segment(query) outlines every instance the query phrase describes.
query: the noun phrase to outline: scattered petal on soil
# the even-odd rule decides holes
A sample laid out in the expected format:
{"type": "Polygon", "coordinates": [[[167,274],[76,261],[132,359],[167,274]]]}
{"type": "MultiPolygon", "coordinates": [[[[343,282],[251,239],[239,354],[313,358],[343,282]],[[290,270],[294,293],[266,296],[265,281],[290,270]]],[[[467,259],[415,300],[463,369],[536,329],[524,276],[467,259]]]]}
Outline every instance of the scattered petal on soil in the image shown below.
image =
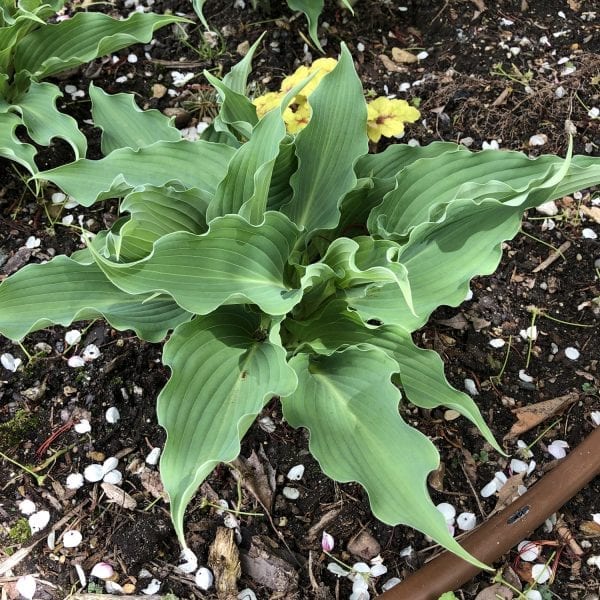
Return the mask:
{"type": "Polygon", "coordinates": [[[520,336],[526,341],[530,340],[534,341],[538,338],[538,333],[537,326],[533,325],[528,327],[527,328],[520,331],[520,336]]]}
{"type": "Polygon", "coordinates": [[[91,464],[86,467],[84,471],[84,478],[88,481],[93,483],[102,480],[105,474],[103,467],[99,464],[91,464]]]}
{"type": "Polygon", "coordinates": [[[268,416],[259,419],[258,422],[260,428],[264,431],[268,433],[272,433],[276,430],[276,426],[272,418],[268,416]]]}
{"type": "Polygon", "coordinates": [[[29,600],[31,600],[35,594],[36,588],[36,582],[35,578],[31,575],[26,575],[19,578],[16,583],[16,589],[20,595],[29,600]]]}
{"type": "Polygon", "coordinates": [[[77,530],[67,530],[63,535],[63,544],[65,548],[72,548],[77,547],[81,543],[82,539],[82,534],[77,530]]]}
{"type": "Polygon", "coordinates": [[[506,343],[504,339],[498,338],[494,338],[487,343],[494,348],[502,348],[505,344],[506,343]]]}
{"type": "Polygon", "coordinates": [[[537,590],[530,590],[525,593],[525,596],[526,600],[542,600],[542,596],[541,593],[537,590]]]}
{"type": "Polygon", "coordinates": [[[475,527],[476,523],[476,516],[472,513],[468,512],[464,512],[458,515],[456,519],[457,527],[463,531],[470,531],[475,527]]]}
{"type": "Polygon", "coordinates": [[[41,243],[40,239],[34,236],[29,236],[26,241],[25,246],[30,249],[33,249],[39,247],[41,243]]]}
{"type": "Polygon", "coordinates": [[[254,592],[250,588],[246,588],[240,592],[237,596],[237,600],[257,600],[257,598],[254,592]]]}
{"type": "Polygon", "coordinates": [[[180,561],[183,561],[176,567],[181,571],[188,574],[196,571],[198,562],[195,554],[190,548],[186,548],[182,550],[180,557],[180,561]]]}
{"type": "Polygon", "coordinates": [[[510,463],[510,468],[513,473],[517,473],[526,472],[528,469],[528,464],[525,462],[521,460],[517,459],[512,459],[510,463]]]}
{"type": "Polygon", "coordinates": [[[81,419],[78,423],[74,425],[74,429],[77,433],[82,434],[89,433],[91,430],[91,426],[88,420],[86,419],[81,419]]]}
{"type": "Polygon", "coordinates": [[[547,565],[543,564],[535,564],[532,568],[532,576],[538,584],[542,584],[549,580],[552,575],[552,571],[547,565]]]}
{"type": "Polygon", "coordinates": [[[593,411],[591,414],[591,419],[593,423],[596,427],[599,426],[600,426],[600,411],[593,411]]]}
{"type": "Polygon", "coordinates": [[[566,347],[564,351],[565,355],[569,360],[573,360],[573,361],[577,360],[580,356],[580,352],[575,348],[573,347],[566,347]]]}
{"type": "Polygon", "coordinates": [[[584,228],[582,231],[582,237],[586,239],[597,239],[598,236],[594,230],[590,228],[584,228]]]}
{"type": "Polygon", "coordinates": [[[331,552],[333,549],[335,544],[333,536],[325,531],[323,531],[321,545],[324,552],[331,552]]]}
{"type": "Polygon", "coordinates": [[[211,588],[214,581],[214,577],[210,569],[204,567],[200,567],[197,572],[195,576],[195,582],[198,587],[203,590],[207,590],[211,588]]]}
{"type": "Polygon", "coordinates": [[[536,207],[536,212],[550,217],[558,214],[559,210],[555,202],[553,201],[548,201],[536,207]]]}
{"type": "Polygon", "coordinates": [[[156,465],[158,462],[160,456],[161,450],[159,447],[154,447],[147,456],[145,460],[146,463],[152,465],[156,465]]]}
{"type": "Polygon", "coordinates": [[[563,459],[566,455],[566,451],[569,447],[568,442],[561,440],[556,440],[548,445],[548,452],[556,459],[563,459]]]}
{"type": "Polygon", "coordinates": [[[540,553],[540,546],[528,540],[524,540],[518,544],[517,549],[519,553],[521,560],[528,562],[533,562],[539,557],[540,553]]]}
{"type": "Polygon", "coordinates": [[[81,332],[78,330],[71,330],[65,333],[65,340],[67,344],[71,346],[79,343],[81,339],[81,332]]]}
{"type": "Polygon", "coordinates": [[[288,471],[287,475],[287,479],[293,481],[297,481],[301,480],[304,474],[305,469],[304,465],[300,464],[293,467],[288,471]]]}
{"type": "Polygon", "coordinates": [[[300,494],[299,490],[298,489],[285,486],[282,491],[283,495],[287,498],[291,500],[295,500],[299,498],[300,494]]]}
{"type": "Polygon", "coordinates": [[[109,408],[108,408],[105,414],[105,418],[108,423],[112,424],[116,423],[120,419],[120,415],[119,410],[115,407],[111,407],[109,408]]]}
{"type": "Polygon", "coordinates": [[[389,579],[382,585],[382,591],[387,591],[400,583],[401,583],[401,579],[400,579],[396,577],[393,577],[389,579]]]}
{"type": "Polygon", "coordinates": [[[596,566],[599,570],[600,568],[600,555],[592,555],[587,559],[586,564],[590,566],[596,566]]]}
{"type": "Polygon", "coordinates": [[[147,587],[141,590],[141,593],[147,595],[151,595],[155,594],[160,590],[161,582],[160,580],[153,578],[150,582],[147,587]]]}
{"type": "Polygon", "coordinates": [[[80,564],[75,563],[74,565],[76,572],[78,576],[79,582],[82,588],[85,588],[87,585],[87,578],[83,569],[80,564]]]}
{"type": "Polygon", "coordinates": [[[327,567],[328,571],[339,577],[347,576],[350,572],[349,571],[344,569],[338,564],[334,562],[330,562],[327,567]]]}
{"type": "Polygon", "coordinates": [[[123,589],[121,585],[117,583],[110,580],[105,581],[105,587],[106,591],[110,594],[121,594],[123,593],[123,589]]]}
{"type": "Polygon", "coordinates": [[[119,462],[117,458],[113,456],[106,459],[104,461],[102,465],[103,473],[105,474],[111,471],[117,467],[119,462]]]}
{"type": "Polygon", "coordinates": [[[531,136],[529,140],[529,145],[532,146],[541,146],[545,145],[548,141],[548,139],[547,135],[543,134],[536,134],[532,136],[531,136]]]}
{"type": "Polygon", "coordinates": [[[36,512],[36,506],[34,502],[28,499],[25,499],[19,503],[18,508],[21,513],[27,516],[32,514],[36,512]]]}
{"type": "Polygon", "coordinates": [[[73,473],[67,476],[66,483],[66,487],[69,489],[74,490],[78,489],[83,486],[84,482],[84,476],[79,473],[73,473]]]}
{"type": "Polygon", "coordinates": [[[528,374],[526,372],[524,369],[520,369],[522,370],[519,370],[519,379],[524,382],[529,383],[533,382],[534,378],[528,374]]]}
{"type": "Polygon", "coordinates": [[[42,530],[46,527],[49,522],[50,518],[49,512],[45,510],[41,510],[29,516],[28,522],[31,530],[31,533],[34,534],[42,530]]]}
{"type": "Polygon", "coordinates": [[[119,485],[122,481],[122,473],[118,470],[114,469],[105,474],[103,478],[103,482],[108,483],[114,485],[119,485]]]}
{"type": "Polygon", "coordinates": [[[373,577],[378,577],[386,573],[387,573],[387,568],[385,565],[381,564],[376,564],[372,566],[370,570],[373,577]]]}
{"type": "Polygon", "coordinates": [[[0,356],[0,361],[3,367],[8,370],[12,372],[16,372],[16,371],[22,363],[21,358],[15,358],[11,353],[5,353],[0,356]]]}
{"type": "Polygon", "coordinates": [[[436,507],[439,512],[443,515],[447,523],[453,524],[456,514],[456,509],[451,504],[443,502],[437,505],[436,507]]]}
{"type": "Polygon", "coordinates": [[[476,385],[474,380],[469,378],[465,378],[464,382],[465,390],[470,394],[468,395],[475,396],[479,394],[479,392],[476,385]]]}
{"type": "Polygon", "coordinates": [[[55,530],[51,531],[47,537],[47,545],[50,550],[54,550],[55,546],[56,534],[55,530]]]}
{"type": "Polygon", "coordinates": [[[70,357],[67,362],[69,367],[74,368],[80,368],[84,366],[85,362],[83,358],[77,355],[73,355],[75,356],[70,357]]]}
{"type": "Polygon", "coordinates": [[[91,576],[101,579],[105,580],[111,578],[114,574],[114,570],[112,566],[108,563],[104,562],[100,562],[95,564],[91,571],[91,576]]]}

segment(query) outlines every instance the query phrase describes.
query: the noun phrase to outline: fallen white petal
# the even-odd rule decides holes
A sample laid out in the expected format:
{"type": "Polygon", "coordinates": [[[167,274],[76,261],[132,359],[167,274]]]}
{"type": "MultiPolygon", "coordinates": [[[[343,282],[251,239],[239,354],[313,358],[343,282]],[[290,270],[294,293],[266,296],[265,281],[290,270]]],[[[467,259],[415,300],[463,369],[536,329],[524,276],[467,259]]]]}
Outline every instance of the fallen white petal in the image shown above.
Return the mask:
{"type": "Polygon", "coordinates": [[[103,482],[108,483],[114,485],[119,485],[122,481],[122,473],[118,470],[114,469],[105,474],[103,478],[103,482]]]}
{"type": "Polygon", "coordinates": [[[120,414],[118,409],[115,407],[111,407],[109,408],[108,408],[105,414],[105,418],[108,423],[113,424],[117,422],[120,418],[120,414]]]}
{"type": "Polygon", "coordinates": [[[85,479],[90,482],[97,482],[103,479],[105,473],[102,465],[98,464],[91,464],[86,467],[83,474],[85,479]]]}
{"type": "Polygon", "coordinates": [[[327,552],[331,552],[333,550],[335,543],[333,536],[325,531],[323,531],[322,536],[321,544],[323,551],[327,552]]]}
{"type": "Polygon", "coordinates": [[[61,192],[56,192],[51,195],[51,200],[53,204],[60,204],[64,202],[66,198],[65,194],[61,192]]]}
{"type": "Polygon", "coordinates": [[[47,545],[50,550],[54,550],[55,548],[56,535],[56,531],[52,530],[47,537],[47,545]]]}
{"type": "Polygon", "coordinates": [[[376,564],[371,567],[370,571],[372,576],[374,577],[378,577],[386,573],[387,573],[387,568],[385,565],[381,564],[376,564]]]}
{"type": "Polygon", "coordinates": [[[588,115],[589,117],[594,119],[599,117],[600,115],[600,109],[597,107],[593,107],[588,111],[588,115]]]}
{"type": "Polygon", "coordinates": [[[542,600],[542,596],[540,592],[536,590],[530,590],[525,593],[525,599],[528,600],[542,600]]]}
{"type": "Polygon", "coordinates": [[[590,228],[584,228],[582,231],[582,237],[586,239],[597,239],[598,236],[594,230],[590,228]]]}
{"type": "Polygon", "coordinates": [[[600,555],[592,555],[587,559],[586,564],[590,566],[596,566],[599,570],[600,568],[600,555]]]}
{"type": "Polygon", "coordinates": [[[32,514],[36,512],[36,506],[34,502],[29,499],[24,499],[18,504],[19,511],[23,514],[27,516],[32,514]]]}
{"type": "Polygon", "coordinates": [[[147,587],[141,590],[141,593],[147,595],[151,595],[155,594],[160,590],[161,582],[160,580],[153,578],[150,582],[147,587]]]}
{"type": "Polygon", "coordinates": [[[77,355],[74,355],[68,359],[68,366],[72,368],[79,368],[84,366],[85,362],[83,358],[77,355]]]}
{"type": "Polygon", "coordinates": [[[400,579],[396,577],[393,577],[389,579],[382,585],[382,591],[387,591],[400,583],[401,583],[401,579],[400,579]]]}
{"type": "Polygon", "coordinates": [[[517,446],[519,449],[519,453],[522,457],[526,458],[530,458],[534,455],[533,454],[526,443],[522,440],[521,439],[517,440],[517,446]]]}
{"type": "Polygon", "coordinates": [[[33,249],[39,247],[41,243],[40,239],[34,236],[29,236],[25,242],[25,246],[30,249],[33,249]]]}
{"type": "Polygon", "coordinates": [[[91,426],[88,420],[86,419],[81,419],[78,423],[74,425],[74,429],[77,433],[82,434],[89,433],[91,430],[91,426]]]}
{"type": "Polygon", "coordinates": [[[537,583],[542,584],[549,580],[552,575],[552,571],[547,565],[543,564],[536,564],[532,566],[532,576],[537,583]]]}
{"type": "Polygon", "coordinates": [[[600,411],[593,411],[590,416],[592,421],[595,426],[600,426],[600,411]]]}
{"type": "Polygon", "coordinates": [[[79,343],[81,339],[82,336],[80,331],[78,330],[71,330],[66,332],[65,336],[65,340],[68,345],[74,345],[79,343]]]}
{"type": "Polygon", "coordinates": [[[429,55],[428,52],[424,51],[420,51],[416,56],[418,60],[422,60],[426,59],[429,55]]]}
{"type": "Polygon", "coordinates": [[[437,510],[443,515],[447,523],[452,524],[456,515],[456,511],[455,507],[448,503],[444,502],[436,506],[437,510]]]}
{"type": "Polygon", "coordinates": [[[576,360],[580,357],[580,353],[576,348],[572,347],[566,347],[564,351],[566,357],[571,360],[575,361],[576,360]]]}
{"type": "Polygon", "coordinates": [[[20,595],[29,600],[33,599],[36,589],[36,582],[35,578],[31,575],[26,575],[19,578],[16,583],[16,589],[20,595]]]}
{"type": "Polygon", "coordinates": [[[154,447],[147,456],[145,460],[146,463],[152,465],[156,465],[158,462],[160,455],[161,451],[161,447],[154,447]]]}
{"type": "Polygon", "coordinates": [[[105,583],[105,588],[108,593],[113,594],[119,594],[123,593],[123,589],[121,585],[117,583],[110,580],[106,580],[105,583]]]}
{"type": "Polygon", "coordinates": [[[507,482],[507,476],[501,471],[499,471],[495,473],[495,478],[498,491],[499,490],[501,489],[503,485],[507,482]]]}
{"type": "Polygon", "coordinates": [[[238,592],[237,599],[240,600],[257,600],[257,598],[255,594],[252,589],[248,588],[243,589],[239,594],[238,592]]]}
{"type": "Polygon", "coordinates": [[[569,447],[568,442],[561,440],[556,440],[548,445],[548,451],[553,457],[557,459],[563,459],[566,455],[566,451],[569,447]]]}
{"type": "Polygon", "coordinates": [[[347,576],[350,572],[347,570],[343,568],[338,564],[334,562],[330,562],[327,566],[327,570],[339,577],[347,576]]]}
{"type": "Polygon", "coordinates": [[[472,396],[475,396],[479,394],[479,392],[475,383],[475,381],[469,378],[465,378],[464,383],[465,390],[472,396]]]}
{"type": "Polygon", "coordinates": [[[29,516],[28,521],[32,535],[42,530],[46,527],[49,522],[50,518],[49,512],[45,510],[41,510],[29,516]]]}
{"type": "Polygon", "coordinates": [[[87,586],[87,578],[83,569],[80,564],[75,563],[74,565],[81,587],[84,588],[87,586]]]}
{"type": "Polygon", "coordinates": [[[16,371],[22,363],[21,359],[15,357],[9,353],[5,353],[0,356],[0,362],[4,368],[12,372],[16,372],[16,371]]]}
{"type": "Polygon", "coordinates": [[[520,335],[525,341],[530,340],[534,341],[538,338],[538,333],[537,326],[533,325],[528,327],[527,328],[520,331],[520,335]]]}
{"type": "Polygon", "coordinates": [[[497,492],[497,487],[496,480],[494,479],[489,482],[481,489],[480,493],[482,497],[486,498],[491,496],[497,492]]]}
{"type": "Polygon", "coordinates": [[[526,474],[528,477],[535,469],[536,465],[536,461],[534,460],[530,460],[530,462],[529,462],[526,474]]]}
{"type": "Polygon", "coordinates": [[[181,571],[185,573],[191,573],[196,571],[198,562],[195,553],[189,548],[184,548],[181,553],[180,558],[181,563],[176,567],[181,571]]]}
{"type": "Polygon", "coordinates": [[[526,472],[528,469],[528,464],[525,462],[521,460],[517,459],[512,459],[510,463],[510,468],[513,473],[519,473],[526,472]]]}
{"type": "Polygon", "coordinates": [[[530,137],[529,141],[529,145],[532,146],[540,146],[544,145],[548,142],[548,138],[547,135],[543,134],[535,134],[530,137]]]}
{"type": "Polygon", "coordinates": [[[352,567],[352,571],[356,573],[369,574],[370,574],[370,566],[366,563],[361,561],[361,562],[354,563],[352,567]]]}
{"type": "Polygon", "coordinates": [[[203,590],[208,590],[212,586],[214,581],[214,577],[210,569],[204,567],[200,567],[197,572],[195,576],[195,582],[198,587],[203,590]]]}
{"type": "Polygon", "coordinates": [[[506,343],[504,339],[500,338],[494,338],[487,343],[494,348],[502,348],[505,344],[506,343]]]}
{"type": "Polygon", "coordinates": [[[239,527],[239,523],[235,516],[231,513],[227,512],[224,516],[223,522],[224,526],[230,529],[235,529],[239,527]]]}
{"type": "Polygon", "coordinates": [[[63,546],[66,548],[72,548],[77,547],[81,543],[82,539],[82,534],[77,530],[67,530],[63,535],[63,546]]]}
{"type": "Polygon", "coordinates": [[[287,498],[291,500],[295,500],[299,498],[300,494],[299,490],[298,489],[285,486],[282,491],[283,495],[287,498]]]}
{"type": "Polygon", "coordinates": [[[102,467],[104,474],[105,474],[115,469],[118,465],[119,460],[115,457],[113,456],[106,459],[105,459],[102,465],[102,467]]]}
{"type": "Polygon", "coordinates": [[[108,563],[104,562],[100,562],[95,564],[91,571],[91,576],[95,577],[99,579],[103,579],[103,580],[111,578],[114,574],[114,570],[112,566],[108,563]]]}
{"type": "Polygon", "coordinates": [[[555,202],[553,200],[541,204],[534,209],[539,213],[548,216],[554,216],[558,214],[559,210],[555,202]]]}
{"type": "Polygon", "coordinates": [[[264,416],[258,420],[259,427],[264,431],[268,433],[272,433],[276,430],[276,426],[272,418],[268,416],[264,416]]]}
{"type": "Polygon", "coordinates": [[[474,513],[468,512],[464,512],[459,514],[456,520],[457,525],[460,530],[465,531],[470,531],[475,527],[476,523],[476,517],[474,513]]]}
{"type": "Polygon", "coordinates": [[[411,544],[408,546],[400,550],[399,555],[401,557],[405,557],[410,556],[413,554],[414,550],[411,544]]]}
{"type": "Polygon", "coordinates": [[[301,480],[304,474],[305,469],[304,465],[300,464],[293,467],[288,471],[287,475],[287,479],[293,481],[297,481],[301,480]]]}
{"type": "Polygon", "coordinates": [[[540,546],[528,540],[524,540],[518,544],[517,549],[519,553],[521,560],[528,562],[533,562],[539,557],[540,553],[540,546]]]}
{"type": "Polygon", "coordinates": [[[66,483],[66,487],[69,489],[74,490],[78,489],[83,486],[84,482],[84,478],[82,474],[78,473],[73,473],[67,476],[66,483]]]}
{"type": "Polygon", "coordinates": [[[524,369],[520,369],[519,372],[519,379],[524,382],[529,383],[533,382],[534,378],[528,374],[526,372],[524,369]]]}
{"type": "Polygon", "coordinates": [[[360,575],[356,577],[355,576],[352,587],[353,594],[360,594],[368,591],[368,583],[363,576],[360,575]]]}
{"type": "Polygon", "coordinates": [[[98,347],[94,344],[89,344],[84,348],[82,355],[83,359],[87,362],[92,361],[98,358],[101,354],[98,347]]]}

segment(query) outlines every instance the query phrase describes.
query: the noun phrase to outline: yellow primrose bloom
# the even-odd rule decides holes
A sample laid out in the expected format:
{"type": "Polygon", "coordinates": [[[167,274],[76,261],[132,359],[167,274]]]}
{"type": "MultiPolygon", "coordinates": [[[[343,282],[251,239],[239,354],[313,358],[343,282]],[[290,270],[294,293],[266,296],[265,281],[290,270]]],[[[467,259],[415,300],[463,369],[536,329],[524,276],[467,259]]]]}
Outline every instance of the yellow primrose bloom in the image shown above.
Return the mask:
{"type": "Polygon", "coordinates": [[[379,97],[368,104],[367,123],[367,130],[369,139],[374,142],[378,142],[381,136],[390,137],[403,133],[404,129],[404,123],[411,123],[417,121],[420,117],[420,112],[415,108],[409,105],[405,100],[393,99],[389,99],[385,97],[379,97]]]}
{"type": "Polygon", "coordinates": [[[286,93],[290,91],[294,86],[298,84],[310,74],[308,67],[302,65],[291,75],[288,76],[282,81],[280,89],[281,91],[286,93]]]}
{"type": "Polygon", "coordinates": [[[269,92],[261,96],[257,97],[253,100],[253,104],[255,105],[258,117],[261,118],[268,112],[273,109],[279,106],[285,94],[281,92],[269,92]]]}
{"type": "Polygon", "coordinates": [[[333,70],[337,64],[337,60],[330,58],[320,58],[313,62],[310,67],[301,66],[291,75],[285,78],[281,85],[281,91],[287,92],[304,79],[313,73],[317,73],[313,78],[300,92],[303,96],[308,97],[317,88],[323,77],[333,70]]]}
{"type": "Polygon", "coordinates": [[[306,126],[310,120],[311,112],[308,102],[305,97],[300,95],[295,97],[294,103],[287,107],[283,114],[283,117],[288,133],[295,134],[306,126]]]}

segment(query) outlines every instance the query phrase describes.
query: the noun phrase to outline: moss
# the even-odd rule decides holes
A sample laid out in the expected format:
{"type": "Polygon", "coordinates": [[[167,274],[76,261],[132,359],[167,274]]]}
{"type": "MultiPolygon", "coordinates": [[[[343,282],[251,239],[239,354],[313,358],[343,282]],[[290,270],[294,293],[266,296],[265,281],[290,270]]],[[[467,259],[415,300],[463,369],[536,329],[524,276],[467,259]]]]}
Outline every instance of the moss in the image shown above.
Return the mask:
{"type": "Polygon", "coordinates": [[[31,537],[31,530],[29,525],[27,519],[20,517],[16,522],[9,531],[8,536],[13,542],[21,544],[27,540],[31,537]]]}
{"type": "Polygon", "coordinates": [[[15,414],[13,418],[4,423],[0,424],[0,451],[4,452],[10,448],[22,442],[32,432],[38,429],[39,425],[39,418],[32,413],[24,409],[19,409],[15,414]]]}

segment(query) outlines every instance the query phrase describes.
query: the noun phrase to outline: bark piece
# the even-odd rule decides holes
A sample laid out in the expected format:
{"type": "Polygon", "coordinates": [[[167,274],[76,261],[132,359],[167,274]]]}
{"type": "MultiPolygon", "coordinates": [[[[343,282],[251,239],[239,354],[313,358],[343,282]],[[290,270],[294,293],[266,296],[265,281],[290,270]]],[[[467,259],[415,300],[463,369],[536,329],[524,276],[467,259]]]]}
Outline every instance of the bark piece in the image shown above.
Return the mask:
{"type": "Polygon", "coordinates": [[[229,600],[237,597],[237,581],[241,575],[241,569],[239,557],[239,552],[234,540],[234,530],[218,526],[214,542],[210,546],[208,558],[208,564],[215,576],[215,586],[219,599],[225,600],[229,600]]]}
{"type": "Polygon", "coordinates": [[[350,553],[366,561],[371,559],[381,553],[381,547],[379,543],[367,529],[363,529],[348,542],[347,549],[350,553]]]}

